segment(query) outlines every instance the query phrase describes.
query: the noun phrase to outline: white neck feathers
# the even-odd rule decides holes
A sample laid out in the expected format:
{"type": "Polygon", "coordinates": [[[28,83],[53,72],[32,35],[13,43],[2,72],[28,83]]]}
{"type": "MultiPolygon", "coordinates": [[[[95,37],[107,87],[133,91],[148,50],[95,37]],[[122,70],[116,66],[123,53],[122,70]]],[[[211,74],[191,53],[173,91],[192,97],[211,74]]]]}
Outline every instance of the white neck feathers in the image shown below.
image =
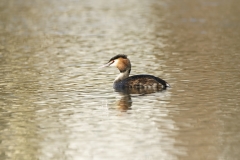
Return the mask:
{"type": "Polygon", "coordinates": [[[129,77],[130,71],[128,70],[124,71],[126,72],[122,72],[115,78],[114,83],[120,81],[121,81],[129,77]]]}

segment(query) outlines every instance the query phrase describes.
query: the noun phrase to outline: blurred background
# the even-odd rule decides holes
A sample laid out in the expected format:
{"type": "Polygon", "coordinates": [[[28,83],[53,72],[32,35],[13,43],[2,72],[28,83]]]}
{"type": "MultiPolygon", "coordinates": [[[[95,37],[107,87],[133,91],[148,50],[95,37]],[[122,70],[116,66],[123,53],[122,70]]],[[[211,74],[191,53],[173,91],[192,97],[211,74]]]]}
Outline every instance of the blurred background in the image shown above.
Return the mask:
{"type": "Polygon", "coordinates": [[[0,160],[7,160],[121,160],[216,160],[237,160],[240,156],[240,98],[240,53],[240,0],[182,0],[178,1],[170,0],[20,0],[0,0],[0,7],[0,160]],[[115,68],[97,68],[117,54],[127,54],[132,64],[132,74],[151,74],[162,78],[170,84],[171,88],[161,92],[154,91],[149,94],[116,92],[112,87],[112,83],[119,71],[115,68]]]}

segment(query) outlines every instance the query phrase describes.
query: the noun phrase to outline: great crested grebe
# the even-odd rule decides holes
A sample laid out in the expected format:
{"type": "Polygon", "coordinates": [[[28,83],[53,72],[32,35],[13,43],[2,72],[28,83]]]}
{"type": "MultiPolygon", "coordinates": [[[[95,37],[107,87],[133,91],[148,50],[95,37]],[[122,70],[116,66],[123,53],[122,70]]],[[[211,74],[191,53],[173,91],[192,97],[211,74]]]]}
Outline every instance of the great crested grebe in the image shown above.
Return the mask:
{"type": "Polygon", "coordinates": [[[114,66],[118,68],[120,72],[120,73],[116,78],[114,81],[113,87],[116,88],[123,88],[127,87],[134,88],[154,88],[165,89],[170,86],[167,82],[159,78],[152,75],[139,75],[129,76],[131,69],[131,65],[130,61],[125,54],[118,54],[110,59],[107,64],[103,65],[102,67],[114,66]]]}

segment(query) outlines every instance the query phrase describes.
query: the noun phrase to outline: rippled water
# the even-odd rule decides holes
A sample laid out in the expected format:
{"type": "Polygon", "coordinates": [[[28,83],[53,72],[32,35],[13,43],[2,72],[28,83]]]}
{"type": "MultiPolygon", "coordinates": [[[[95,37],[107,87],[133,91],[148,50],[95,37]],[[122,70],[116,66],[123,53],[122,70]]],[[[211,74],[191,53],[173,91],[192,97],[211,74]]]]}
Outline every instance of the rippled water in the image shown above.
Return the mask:
{"type": "Polygon", "coordinates": [[[240,117],[240,81],[240,59],[239,50],[240,31],[239,4],[237,0],[224,1],[188,0],[177,1],[165,0],[160,1],[154,0],[129,1],[121,0],[112,1],[108,0],[85,0],[81,1],[73,0],[68,1],[60,0],[47,1],[43,0],[24,1],[2,0],[0,4],[0,140],[0,160],[17,159],[25,160],[40,159],[93,160],[104,159],[153,160],[163,159],[180,160],[204,159],[237,160],[240,155],[240,117]],[[132,75],[146,73],[158,76],[167,81],[172,86],[168,90],[149,94],[130,94],[114,91],[111,84],[118,73],[117,68],[97,68],[119,53],[128,55],[132,63],[132,75]]]}

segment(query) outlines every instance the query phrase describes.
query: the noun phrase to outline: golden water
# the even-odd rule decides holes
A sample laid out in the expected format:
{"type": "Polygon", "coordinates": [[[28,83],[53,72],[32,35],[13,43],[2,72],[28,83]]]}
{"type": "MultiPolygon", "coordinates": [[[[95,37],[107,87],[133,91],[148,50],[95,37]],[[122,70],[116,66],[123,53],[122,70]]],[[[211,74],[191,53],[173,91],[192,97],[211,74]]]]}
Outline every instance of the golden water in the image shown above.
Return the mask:
{"type": "Polygon", "coordinates": [[[42,1],[38,0],[28,1],[1,0],[0,5],[0,143],[0,160],[7,160],[59,159],[74,160],[124,159],[129,160],[196,160],[200,159],[209,160],[220,159],[237,160],[240,156],[240,115],[240,71],[240,57],[239,53],[240,45],[240,9],[238,0],[223,1],[191,0],[174,1],[170,0],[129,0],[98,0],[68,1],[60,0],[42,1]],[[167,81],[172,86],[167,91],[143,95],[115,92],[112,88],[112,82],[118,73],[117,68],[97,68],[119,53],[128,55],[132,63],[132,74],[150,74],[158,76],[167,81]]]}

